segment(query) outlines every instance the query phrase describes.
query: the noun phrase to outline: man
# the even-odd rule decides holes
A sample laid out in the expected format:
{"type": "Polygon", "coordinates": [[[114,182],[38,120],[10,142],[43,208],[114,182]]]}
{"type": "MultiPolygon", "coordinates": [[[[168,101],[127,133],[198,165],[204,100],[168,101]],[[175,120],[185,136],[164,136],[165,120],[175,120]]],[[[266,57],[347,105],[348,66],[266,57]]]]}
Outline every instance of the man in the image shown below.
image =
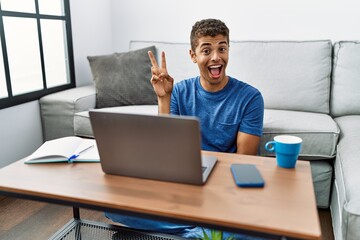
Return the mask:
{"type": "MultiPolygon", "coordinates": [[[[197,64],[200,72],[200,76],[182,81],[174,85],[174,79],[167,73],[165,53],[162,51],[161,66],[158,65],[153,54],[149,51],[149,57],[152,64],[152,75],[151,82],[158,97],[159,114],[169,114],[197,116],[200,120],[202,135],[202,149],[204,150],[256,155],[258,150],[259,141],[262,134],[264,105],[261,93],[256,89],[247,84],[226,75],[225,71],[227,66],[229,55],[229,30],[222,21],[214,19],[206,19],[195,23],[192,29],[190,38],[191,42],[190,56],[193,62],[197,64]]],[[[106,213],[106,216],[114,221],[122,223],[132,228],[174,234],[190,238],[197,238],[203,236],[203,229],[195,226],[183,225],[124,216],[116,214],[106,213]]]]}
{"type": "Polygon", "coordinates": [[[200,71],[200,76],[180,82],[173,87],[174,80],[167,72],[166,66],[165,53],[162,51],[162,58],[161,67],[158,66],[153,54],[149,51],[149,56],[152,63],[152,75],[151,82],[158,97],[159,113],[164,114],[190,115],[199,117],[201,123],[202,135],[202,146],[203,150],[227,152],[236,152],[242,154],[247,154],[256,155],[258,150],[259,141],[262,134],[264,105],[261,93],[256,89],[247,84],[226,75],[225,71],[228,62],[229,54],[229,30],[223,22],[213,19],[207,19],[198,22],[194,25],[191,34],[191,46],[190,55],[193,62],[197,64],[200,71]]]}

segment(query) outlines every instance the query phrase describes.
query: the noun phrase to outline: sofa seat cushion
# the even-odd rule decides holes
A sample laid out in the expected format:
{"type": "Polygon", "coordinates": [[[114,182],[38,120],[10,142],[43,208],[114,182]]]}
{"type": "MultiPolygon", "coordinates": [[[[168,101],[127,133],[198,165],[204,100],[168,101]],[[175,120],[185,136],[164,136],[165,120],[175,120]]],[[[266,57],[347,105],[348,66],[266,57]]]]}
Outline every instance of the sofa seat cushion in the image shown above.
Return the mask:
{"type": "MultiPolygon", "coordinates": [[[[158,114],[158,106],[156,105],[133,105],[131,106],[125,106],[113,107],[98,109],[93,109],[93,111],[118,112],[123,113],[143,114],[156,115],[158,114]]],[[[77,136],[93,138],[94,137],[89,117],[89,111],[83,111],[81,112],[75,113],[74,120],[74,132],[77,136]]]]}
{"type": "Polygon", "coordinates": [[[345,191],[345,197],[347,198],[349,206],[353,207],[352,211],[355,211],[360,214],[360,193],[359,189],[360,181],[360,176],[359,172],[360,166],[360,156],[359,152],[360,140],[360,115],[355,116],[345,116],[334,119],[338,124],[341,130],[341,135],[337,150],[337,157],[336,161],[340,168],[341,172],[340,176],[342,176],[344,181],[345,191]]]}
{"type": "Polygon", "coordinates": [[[335,120],[338,125],[340,129],[340,141],[342,138],[346,138],[348,139],[354,137],[360,137],[360,115],[350,115],[348,116],[344,116],[335,118],[335,120]]]}
{"type": "Polygon", "coordinates": [[[328,208],[330,203],[330,196],[333,173],[333,171],[332,160],[323,160],[319,161],[310,161],[312,176],[313,181],[317,207],[322,208],[328,208]]]}
{"type": "Polygon", "coordinates": [[[341,134],[337,150],[337,154],[335,164],[335,179],[333,193],[333,197],[331,205],[332,214],[336,218],[332,221],[343,226],[335,228],[335,235],[341,237],[344,239],[360,239],[360,193],[359,189],[360,181],[360,173],[359,175],[360,163],[359,149],[360,143],[360,115],[346,116],[335,118],[335,119],[341,130],[341,134]]]}
{"type": "MultiPolygon", "coordinates": [[[[302,138],[304,142],[300,156],[303,159],[318,159],[331,158],[335,156],[335,148],[339,134],[339,130],[336,124],[331,117],[325,114],[291,111],[265,109],[264,120],[264,129],[260,144],[259,154],[263,156],[274,156],[274,153],[268,153],[264,148],[266,142],[272,140],[276,135],[285,134],[290,134],[298,136],[302,138]]],[[[93,137],[88,111],[75,113],[74,120],[74,129],[75,135],[86,137],[93,137]]],[[[125,106],[97,109],[94,111],[104,111],[130,113],[141,114],[149,114],[156,115],[158,111],[157,105],[134,105],[132,106],[125,106]]]]}
{"type": "Polygon", "coordinates": [[[263,135],[261,139],[259,153],[263,156],[274,156],[274,154],[267,152],[264,148],[266,142],[271,141],[276,135],[287,134],[298,136],[303,139],[302,150],[300,154],[300,159],[327,159],[335,157],[336,151],[336,146],[339,134],[339,130],[334,120],[328,114],[306,112],[265,109],[263,135]]]}

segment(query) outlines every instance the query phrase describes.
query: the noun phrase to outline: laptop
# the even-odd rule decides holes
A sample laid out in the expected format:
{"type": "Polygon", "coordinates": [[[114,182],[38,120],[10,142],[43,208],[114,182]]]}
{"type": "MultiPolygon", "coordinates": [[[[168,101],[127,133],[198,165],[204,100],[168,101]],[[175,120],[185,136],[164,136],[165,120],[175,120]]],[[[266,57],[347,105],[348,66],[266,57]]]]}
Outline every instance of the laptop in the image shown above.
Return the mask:
{"type": "Polygon", "coordinates": [[[201,154],[201,143],[200,124],[198,119],[194,117],[179,116],[149,115],[94,111],[89,111],[90,119],[94,135],[98,148],[102,170],[106,173],[110,174],[142,178],[174,182],[198,185],[204,184],[208,178],[217,161],[216,156],[206,156],[201,154]]]}

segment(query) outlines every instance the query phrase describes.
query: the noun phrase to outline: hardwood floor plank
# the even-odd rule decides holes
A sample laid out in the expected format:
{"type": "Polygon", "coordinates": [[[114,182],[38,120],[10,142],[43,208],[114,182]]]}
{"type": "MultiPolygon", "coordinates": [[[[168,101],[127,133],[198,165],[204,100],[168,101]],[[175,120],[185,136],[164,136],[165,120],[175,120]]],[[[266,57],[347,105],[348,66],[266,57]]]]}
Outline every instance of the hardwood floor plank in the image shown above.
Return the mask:
{"type": "Polygon", "coordinates": [[[329,209],[318,209],[320,221],[322,233],[322,239],[325,240],[334,240],[333,229],[332,225],[331,214],[329,209]]]}
{"type": "MultiPolygon", "coordinates": [[[[45,203],[34,201],[9,198],[0,201],[0,239],[12,240],[25,239],[47,239],[54,234],[73,218],[73,213],[71,207],[45,203]]],[[[112,222],[104,216],[103,212],[81,209],[81,215],[84,219],[101,222],[110,223],[112,222]]]]}
{"type": "Polygon", "coordinates": [[[23,221],[33,215],[43,207],[47,204],[46,203],[38,202],[34,202],[24,201],[19,199],[15,199],[5,198],[0,202],[1,206],[0,231],[4,231],[9,230],[23,221]]]}

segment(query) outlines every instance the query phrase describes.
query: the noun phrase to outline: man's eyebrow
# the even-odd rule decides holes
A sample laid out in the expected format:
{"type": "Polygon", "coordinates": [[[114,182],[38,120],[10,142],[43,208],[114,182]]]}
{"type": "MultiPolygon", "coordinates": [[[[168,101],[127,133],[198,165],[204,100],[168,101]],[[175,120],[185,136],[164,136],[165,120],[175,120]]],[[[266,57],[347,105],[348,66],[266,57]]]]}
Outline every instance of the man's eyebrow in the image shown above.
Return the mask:
{"type": "MultiPolygon", "coordinates": [[[[201,49],[202,47],[211,45],[211,43],[202,43],[200,46],[201,49]]],[[[217,44],[219,45],[223,44],[228,45],[227,41],[222,41],[217,44]]]]}
{"type": "Polygon", "coordinates": [[[209,43],[202,43],[200,46],[200,48],[204,46],[208,46],[212,44],[209,43]]]}

